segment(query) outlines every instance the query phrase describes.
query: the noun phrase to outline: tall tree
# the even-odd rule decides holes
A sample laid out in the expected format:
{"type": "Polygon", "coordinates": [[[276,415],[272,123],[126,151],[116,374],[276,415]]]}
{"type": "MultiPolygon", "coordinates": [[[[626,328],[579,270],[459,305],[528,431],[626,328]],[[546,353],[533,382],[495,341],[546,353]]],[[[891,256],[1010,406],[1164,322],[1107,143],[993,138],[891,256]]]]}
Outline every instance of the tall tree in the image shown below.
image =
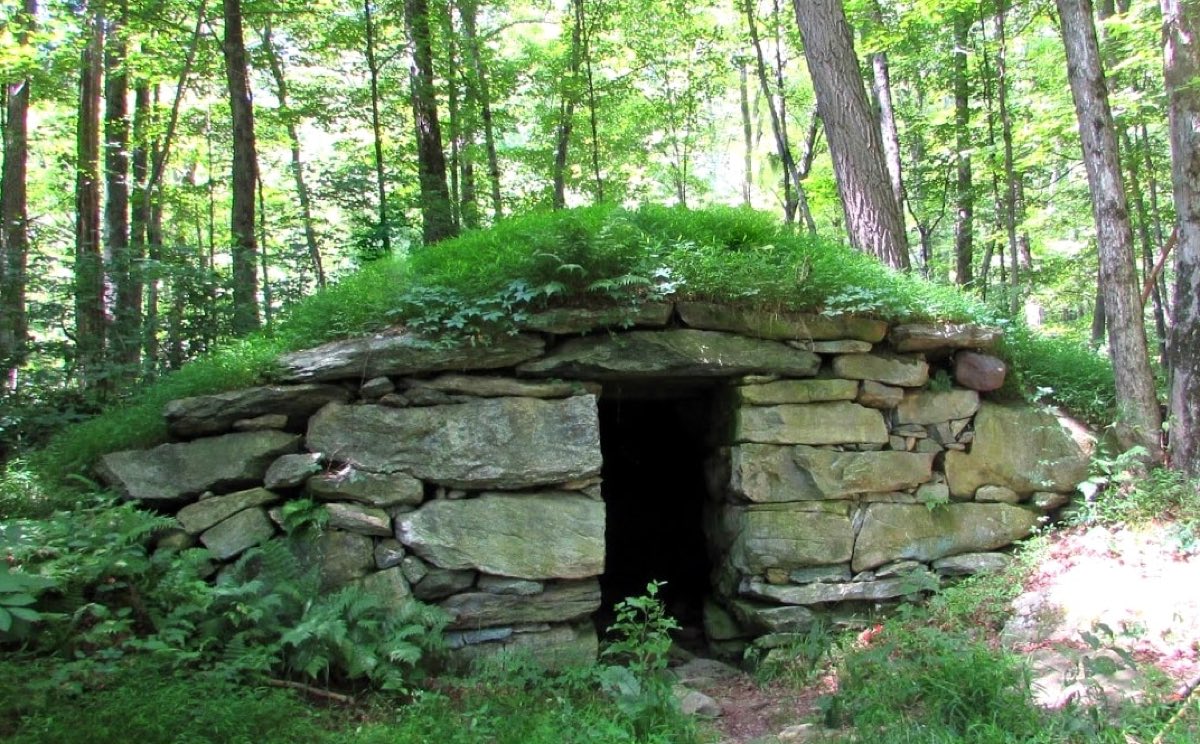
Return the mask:
{"type": "Polygon", "coordinates": [[[109,272],[115,289],[114,316],[109,337],[112,361],[121,365],[120,376],[129,377],[136,374],[142,345],[140,336],[141,324],[142,285],[139,270],[141,256],[135,255],[130,239],[130,173],[129,150],[130,144],[128,103],[129,81],[127,69],[127,40],[128,0],[117,0],[107,6],[110,14],[104,58],[105,102],[104,126],[105,150],[105,194],[104,213],[106,246],[110,262],[109,272]]]}
{"type": "MultiPolygon", "coordinates": [[[[899,135],[892,92],[891,77],[887,51],[883,49],[876,49],[869,54],[872,72],[872,93],[877,109],[885,164],[887,168],[893,195],[897,203],[903,227],[903,215],[904,187],[902,173],[899,135]]],[[[878,0],[869,0],[868,9],[875,33],[885,30],[885,23],[882,9],[878,0]]]]}
{"type": "Polygon", "coordinates": [[[81,54],[78,116],[76,136],[75,231],[75,337],[77,374],[81,386],[92,387],[100,381],[100,368],[104,361],[106,329],[104,297],[104,272],[101,236],[100,110],[102,91],[104,44],[104,23],[98,9],[89,8],[84,21],[85,42],[81,54]]]}
{"type": "MultiPolygon", "coordinates": [[[[804,191],[801,173],[793,154],[789,140],[788,125],[782,61],[778,52],[781,45],[776,39],[777,60],[773,68],[775,74],[774,89],[769,79],[765,55],[757,26],[754,0],[742,0],[742,6],[755,56],[755,69],[762,95],[768,109],[777,152],[784,170],[784,218],[788,224],[795,222],[798,211],[810,231],[815,230],[804,191]]],[[[778,5],[775,6],[775,23],[778,28],[778,5]]]]}
{"type": "Polygon", "coordinates": [[[802,38],[819,110],[831,155],[850,239],[857,249],[874,255],[894,268],[906,269],[910,266],[907,245],[898,205],[892,194],[877,123],[868,104],[849,26],[840,0],[793,0],[793,7],[802,38]]]}
{"type": "Polygon", "coordinates": [[[1100,276],[1110,340],[1109,348],[1115,373],[1118,408],[1117,436],[1123,446],[1142,445],[1154,459],[1159,457],[1161,420],[1148,353],[1133,257],[1134,242],[1117,151],[1116,137],[1090,0],[1056,0],[1068,66],[1068,76],[1073,96],[1091,195],[1100,261],[1100,276]]]}
{"type": "Polygon", "coordinates": [[[223,0],[224,34],[223,52],[230,99],[233,139],[231,227],[233,275],[233,329],[236,334],[256,330],[261,324],[258,305],[257,245],[255,231],[255,187],[258,177],[258,170],[253,113],[243,32],[241,0],[223,0]]]}
{"type": "MultiPolygon", "coordinates": [[[[563,79],[560,89],[559,111],[552,171],[552,208],[561,209],[566,206],[566,177],[569,149],[574,123],[574,113],[578,98],[579,74],[582,56],[582,19],[579,13],[573,12],[567,75],[563,79]]],[[[574,11],[574,4],[581,0],[572,0],[574,11]]]]}
{"type": "Polygon", "coordinates": [[[473,74],[467,77],[467,91],[478,104],[483,131],[490,183],[493,216],[498,221],[503,215],[500,182],[500,169],[495,139],[491,97],[487,72],[484,62],[477,31],[477,21],[478,7],[476,0],[457,0],[462,26],[462,30],[473,74]]]}
{"type": "Polygon", "coordinates": [[[376,182],[378,234],[383,254],[391,253],[391,230],[388,214],[387,191],[384,162],[383,128],[381,114],[380,80],[381,64],[378,58],[376,46],[376,27],[372,0],[363,0],[363,24],[365,46],[364,53],[367,63],[371,105],[371,122],[376,182]]]}
{"type": "Polygon", "coordinates": [[[262,33],[262,44],[275,85],[277,101],[284,119],[290,145],[291,167],[299,204],[305,241],[318,285],[324,287],[326,280],[321,252],[317,239],[310,192],[306,181],[300,140],[295,113],[289,108],[289,91],[282,61],[275,47],[270,16],[265,17],[262,33]]]}
{"type": "Polygon", "coordinates": [[[1169,348],[1172,376],[1169,404],[1171,420],[1171,458],[1174,466],[1192,475],[1200,475],[1200,3],[1196,0],[1161,0],[1164,46],[1164,74],[1168,98],[1168,110],[1172,156],[1172,178],[1177,217],[1177,234],[1174,321],[1169,348]]]}
{"type": "Polygon", "coordinates": [[[403,6],[411,60],[410,79],[412,106],[416,136],[421,207],[423,222],[423,241],[428,245],[457,234],[447,182],[445,156],[443,152],[434,81],[428,0],[405,0],[403,6]]]}
{"type": "Polygon", "coordinates": [[[968,67],[969,34],[972,23],[970,15],[966,11],[959,9],[953,14],[953,35],[952,66],[954,106],[955,168],[955,221],[954,228],[955,282],[960,285],[970,285],[973,281],[974,188],[972,180],[970,82],[968,67]]]}
{"type": "MultiPolygon", "coordinates": [[[[5,379],[0,385],[12,389],[16,387],[16,371],[24,360],[29,331],[26,297],[28,256],[29,252],[27,190],[28,130],[31,77],[25,75],[6,85],[3,164],[0,179],[0,370],[4,371],[5,379]]],[[[14,20],[17,44],[22,47],[28,46],[32,27],[37,16],[37,0],[24,0],[22,11],[14,20]]]]}

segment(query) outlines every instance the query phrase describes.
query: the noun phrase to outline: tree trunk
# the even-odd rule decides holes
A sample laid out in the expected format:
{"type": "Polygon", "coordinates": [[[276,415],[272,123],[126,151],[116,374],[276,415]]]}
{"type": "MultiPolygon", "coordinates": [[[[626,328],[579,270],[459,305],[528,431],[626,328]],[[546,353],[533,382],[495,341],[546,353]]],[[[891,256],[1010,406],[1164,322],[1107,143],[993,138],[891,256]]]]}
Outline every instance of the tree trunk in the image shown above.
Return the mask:
{"type": "Polygon", "coordinates": [[[365,55],[368,68],[371,105],[371,121],[375,162],[377,200],[378,198],[378,217],[377,234],[384,254],[391,254],[391,231],[388,214],[387,193],[383,149],[383,133],[380,110],[380,98],[379,85],[380,69],[377,59],[375,45],[375,30],[372,7],[372,0],[363,0],[365,45],[365,55]]]}
{"type": "Polygon", "coordinates": [[[882,152],[879,131],[867,101],[849,27],[839,0],[794,0],[793,5],[829,146],[850,239],[857,249],[872,254],[894,268],[909,268],[908,250],[898,208],[892,194],[882,152]]]}
{"type": "Polygon", "coordinates": [[[743,169],[742,200],[744,206],[751,207],[752,203],[753,167],[753,136],[748,87],[748,75],[745,62],[739,64],[739,92],[740,110],[743,128],[743,169]]]}
{"type": "Polygon", "coordinates": [[[600,162],[598,132],[598,120],[595,89],[592,65],[590,42],[590,30],[587,23],[584,0],[577,0],[575,4],[576,8],[577,22],[581,30],[582,39],[582,53],[588,100],[589,123],[590,129],[590,147],[591,161],[596,190],[595,203],[602,203],[604,199],[604,184],[601,173],[600,162]]]}
{"type": "Polygon", "coordinates": [[[1177,231],[1174,321],[1169,347],[1172,376],[1169,403],[1171,422],[1171,459],[1173,466],[1193,476],[1200,475],[1200,89],[1196,84],[1200,77],[1200,3],[1195,0],[1160,0],[1164,22],[1164,63],[1172,157],[1172,178],[1177,217],[1177,231]]]}
{"type": "Polygon", "coordinates": [[[255,186],[258,176],[253,111],[242,25],[241,0],[222,0],[225,29],[223,49],[230,97],[233,137],[231,229],[233,274],[233,331],[240,334],[260,328],[258,301],[257,247],[255,236],[255,186]]]}
{"type": "MultiPolygon", "coordinates": [[[[883,51],[877,51],[870,55],[872,71],[872,91],[877,106],[882,144],[892,192],[897,205],[902,227],[904,223],[903,204],[905,198],[901,164],[901,152],[891,87],[889,63],[887,53],[883,51]]],[[[878,0],[871,0],[868,7],[872,22],[880,29],[884,28],[883,14],[878,0]]]]}
{"type": "Polygon", "coordinates": [[[112,361],[120,366],[118,373],[122,379],[129,380],[136,376],[140,360],[142,287],[140,267],[144,255],[137,255],[141,243],[130,241],[130,187],[128,92],[126,22],[128,11],[127,0],[111,5],[116,15],[110,21],[105,56],[105,180],[106,185],[105,216],[107,250],[110,261],[110,275],[115,288],[114,319],[110,339],[112,361]]]}
{"type": "Polygon", "coordinates": [[[453,25],[453,18],[447,6],[445,14],[437,10],[437,18],[442,25],[443,41],[447,71],[445,85],[447,108],[447,119],[446,124],[449,147],[449,161],[447,165],[448,187],[448,196],[450,208],[450,217],[456,232],[462,228],[462,193],[460,181],[460,170],[466,155],[462,137],[463,125],[459,97],[459,75],[458,44],[453,25]]]}
{"type": "MultiPolygon", "coordinates": [[[[28,321],[26,295],[28,255],[29,251],[27,203],[28,117],[31,80],[27,77],[5,84],[4,148],[2,172],[0,176],[0,369],[5,374],[0,386],[11,390],[15,388],[17,371],[24,361],[28,339],[28,321]]],[[[24,0],[22,13],[12,20],[17,43],[22,46],[29,44],[31,30],[37,15],[36,0],[24,0]]]]}
{"type": "Polygon", "coordinates": [[[95,386],[99,381],[100,368],[104,360],[106,325],[104,301],[104,278],[101,237],[100,192],[100,109],[104,48],[103,20],[95,8],[87,12],[84,29],[86,40],[81,55],[80,92],[77,131],[76,177],[75,196],[76,218],[75,259],[75,324],[76,364],[80,386],[87,388],[95,386]]]}
{"type": "Polygon", "coordinates": [[[574,110],[576,102],[581,53],[582,33],[579,23],[579,18],[577,14],[573,17],[570,55],[568,65],[568,74],[563,81],[555,146],[555,154],[552,172],[552,208],[557,210],[565,207],[566,173],[570,140],[573,129],[574,110]]]}
{"type": "Polygon", "coordinates": [[[488,80],[477,35],[477,0],[459,0],[459,9],[462,22],[464,36],[467,42],[477,93],[484,136],[494,218],[498,221],[503,216],[500,186],[500,172],[494,134],[494,129],[488,80]]]}
{"type": "Polygon", "coordinates": [[[1118,409],[1117,434],[1122,446],[1142,445],[1155,460],[1161,456],[1160,438],[1161,420],[1147,348],[1133,258],[1133,238],[1117,154],[1115,131],[1104,78],[1090,0],[1056,0],[1068,64],[1068,76],[1076,109],[1096,224],[1105,315],[1108,323],[1110,355],[1113,361],[1118,409]]]}
{"type": "Polygon", "coordinates": [[[1141,247],[1142,267],[1142,276],[1147,278],[1150,282],[1160,365],[1167,366],[1167,332],[1157,280],[1153,275],[1153,268],[1156,252],[1151,236],[1149,214],[1143,191],[1141,168],[1142,157],[1136,145],[1136,140],[1131,140],[1127,129],[1122,128],[1118,135],[1122,150],[1125,154],[1127,162],[1129,192],[1137,219],[1137,237],[1141,247]]]}
{"type": "Polygon", "coordinates": [[[960,11],[954,14],[953,86],[954,92],[954,124],[956,153],[955,208],[955,282],[961,286],[969,286],[974,282],[973,266],[974,192],[972,177],[970,117],[970,81],[968,73],[967,53],[971,20],[967,13],[960,11]]]}
{"type": "Polygon", "coordinates": [[[428,4],[426,0],[405,0],[403,7],[411,60],[410,77],[412,105],[416,138],[424,244],[429,245],[457,234],[448,190],[445,158],[443,152],[434,85],[428,4]]]}
{"type": "Polygon", "coordinates": [[[294,113],[290,111],[288,102],[289,93],[282,63],[274,46],[270,16],[263,21],[262,44],[276,88],[276,95],[281,113],[285,121],[290,144],[291,168],[299,202],[305,241],[318,286],[323,288],[326,283],[321,252],[317,240],[309,190],[305,178],[301,146],[294,113]]]}
{"type": "Polygon", "coordinates": [[[754,11],[754,0],[742,0],[742,8],[745,15],[750,38],[755,51],[756,73],[762,94],[767,105],[777,152],[784,171],[784,210],[785,222],[789,224],[795,222],[798,206],[797,192],[802,193],[802,186],[788,139],[787,122],[782,70],[776,65],[776,86],[774,90],[768,77],[767,67],[754,11]]]}
{"type": "Polygon", "coordinates": [[[1009,311],[1015,315],[1020,305],[1022,292],[1021,265],[1018,256],[1018,227],[1017,196],[1019,175],[1015,172],[1012,119],[1008,98],[1009,91],[1006,24],[1007,0],[1002,0],[998,8],[997,19],[997,33],[999,44],[996,57],[997,85],[997,103],[1000,120],[1003,149],[1004,187],[1001,204],[1011,270],[1011,280],[1009,298],[1009,311]]]}

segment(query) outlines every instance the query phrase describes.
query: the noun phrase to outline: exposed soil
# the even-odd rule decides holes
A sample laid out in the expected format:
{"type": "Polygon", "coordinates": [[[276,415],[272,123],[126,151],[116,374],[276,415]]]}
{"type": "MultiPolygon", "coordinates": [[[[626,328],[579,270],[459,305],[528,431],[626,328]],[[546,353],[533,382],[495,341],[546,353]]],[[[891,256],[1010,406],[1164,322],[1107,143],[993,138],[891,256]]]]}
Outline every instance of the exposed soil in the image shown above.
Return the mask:
{"type": "MultiPolygon", "coordinates": [[[[1085,703],[1141,697],[1156,676],[1184,695],[1196,686],[1200,670],[1200,552],[1181,543],[1171,525],[1159,524],[1135,529],[1096,527],[1067,529],[1052,535],[1043,558],[1012,605],[1013,613],[996,642],[1026,657],[1033,675],[1036,699],[1042,706],[1057,707],[1075,701],[1085,703]]],[[[791,725],[820,719],[816,700],[836,688],[836,679],[831,673],[802,688],[784,679],[764,684],[743,673],[723,679],[698,680],[688,686],[713,697],[722,713],[712,724],[722,744],[745,744],[758,740],[771,741],[791,725]]]]}

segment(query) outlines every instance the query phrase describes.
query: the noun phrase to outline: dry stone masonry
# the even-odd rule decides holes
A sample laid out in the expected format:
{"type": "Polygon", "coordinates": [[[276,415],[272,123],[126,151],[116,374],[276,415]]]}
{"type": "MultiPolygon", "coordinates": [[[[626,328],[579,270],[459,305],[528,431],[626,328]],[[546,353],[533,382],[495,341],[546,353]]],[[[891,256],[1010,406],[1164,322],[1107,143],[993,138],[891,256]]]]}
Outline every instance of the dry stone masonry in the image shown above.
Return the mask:
{"type": "Polygon", "coordinates": [[[708,552],[695,565],[711,567],[703,623],[710,644],[732,650],[756,638],[777,645],[781,634],[802,632],[821,614],[839,615],[934,588],[945,578],[1003,567],[1003,548],[1027,535],[1051,510],[1062,507],[1085,474],[1085,458],[1053,416],[1034,408],[989,400],[1006,376],[1003,362],[987,352],[1000,335],[995,329],[953,324],[888,325],[876,319],[779,313],[684,302],[624,310],[550,311],[532,316],[521,333],[481,346],[424,339],[400,332],[333,343],[281,357],[277,385],[173,401],[164,412],[173,441],[149,450],[112,453],[98,463],[101,476],[126,497],[175,514],[179,530],[160,539],[160,548],[203,544],[217,561],[230,561],[257,544],[282,536],[280,506],[289,499],[312,498],[327,510],[327,527],[295,553],[316,567],[327,590],[352,584],[396,602],[419,600],[442,606],[451,616],[449,644],[463,660],[505,649],[526,649],[553,663],[594,657],[606,557],[631,546],[606,543],[606,487],[602,480],[600,396],[661,397],[702,389],[709,407],[704,491],[695,495],[708,552]]]}

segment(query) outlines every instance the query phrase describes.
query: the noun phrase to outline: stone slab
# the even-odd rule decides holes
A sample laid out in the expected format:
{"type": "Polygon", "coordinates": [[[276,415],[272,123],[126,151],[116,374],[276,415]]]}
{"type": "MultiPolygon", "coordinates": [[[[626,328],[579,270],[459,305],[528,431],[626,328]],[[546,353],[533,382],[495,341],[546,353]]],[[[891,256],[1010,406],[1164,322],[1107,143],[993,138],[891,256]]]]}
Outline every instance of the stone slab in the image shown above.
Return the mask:
{"type": "Polygon", "coordinates": [[[515,489],[587,478],[600,473],[599,426],[595,396],[586,395],[557,400],[518,398],[493,398],[452,405],[399,409],[382,406],[328,406],[309,421],[308,447],[361,469],[381,473],[402,472],[446,487],[472,489],[515,489]]]}
{"type": "Polygon", "coordinates": [[[865,452],[841,452],[804,446],[791,447],[771,445],[743,444],[730,449],[730,492],[754,502],[781,502],[847,498],[858,493],[900,490],[912,488],[929,480],[932,473],[933,455],[891,451],[865,452]]]}
{"type": "Polygon", "coordinates": [[[873,503],[866,508],[854,547],[852,566],[853,571],[867,570],[896,560],[906,559],[927,562],[951,555],[994,550],[1027,536],[1039,523],[1040,515],[1034,511],[1007,504],[953,503],[932,509],[919,505],[873,503]]]}
{"type": "Polygon", "coordinates": [[[888,429],[880,411],[844,401],[800,405],[753,406],[740,408],[735,412],[734,441],[770,444],[793,444],[820,445],[857,443],[888,444],[888,429]]]}
{"type": "Polygon", "coordinates": [[[887,333],[888,324],[879,320],[857,316],[838,316],[772,311],[699,302],[679,302],[676,307],[684,323],[694,328],[733,332],[762,338],[780,340],[806,340],[817,341],[851,339],[875,343],[881,341],[887,333]]]}

